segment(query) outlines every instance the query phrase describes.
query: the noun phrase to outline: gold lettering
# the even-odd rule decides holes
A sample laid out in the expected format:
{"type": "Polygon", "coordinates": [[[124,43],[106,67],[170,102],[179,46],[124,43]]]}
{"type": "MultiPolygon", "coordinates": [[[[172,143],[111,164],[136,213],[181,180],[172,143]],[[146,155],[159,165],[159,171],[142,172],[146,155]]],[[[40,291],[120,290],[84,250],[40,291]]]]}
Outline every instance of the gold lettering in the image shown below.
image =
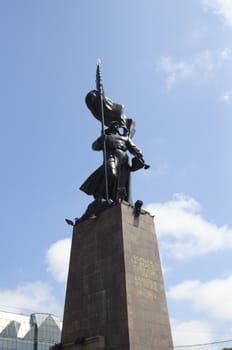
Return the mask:
{"type": "Polygon", "coordinates": [[[140,296],[144,297],[148,299],[152,299],[153,300],[157,298],[156,292],[155,294],[153,291],[151,291],[144,289],[137,289],[136,292],[137,295],[140,296]]]}
{"type": "Polygon", "coordinates": [[[132,264],[139,274],[140,274],[145,277],[154,276],[155,274],[155,268],[152,260],[149,260],[139,256],[135,255],[133,255],[131,260],[132,262],[132,264]]]}
{"type": "Polygon", "coordinates": [[[136,273],[134,276],[134,281],[135,291],[136,295],[141,296],[148,299],[153,299],[153,300],[157,298],[158,288],[157,283],[158,282],[154,281],[154,277],[156,274],[156,270],[153,261],[142,257],[137,255],[133,255],[131,259],[131,262],[134,268],[134,272],[136,273]]]}
{"type": "Polygon", "coordinates": [[[147,289],[154,291],[157,291],[157,283],[154,281],[147,278],[142,277],[137,275],[135,275],[134,278],[134,282],[135,286],[141,287],[147,289]]]}

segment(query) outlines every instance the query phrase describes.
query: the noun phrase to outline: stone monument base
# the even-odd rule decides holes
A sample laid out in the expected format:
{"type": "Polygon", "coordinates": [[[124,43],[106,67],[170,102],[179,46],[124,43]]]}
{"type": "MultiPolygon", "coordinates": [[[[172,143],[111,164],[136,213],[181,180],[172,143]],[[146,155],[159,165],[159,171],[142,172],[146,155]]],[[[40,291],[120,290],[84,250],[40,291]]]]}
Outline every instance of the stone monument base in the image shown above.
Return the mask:
{"type": "Polygon", "coordinates": [[[98,336],[82,339],[84,340],[78,341],[78,340],[74,342],[63,344],[58,344],[50,348],[50,350],[62,350],[60,349],[67,350],[104,350],[105,348],[105,341],[103,336],[102,336],[96,335],[98,336]]]}
{"type": "Polygon", "coordinates": [[[88,219],[78,223],[74,226],[67,287],[61,343],[58,349],[81,350],[103,349],[112,350],[169,350],[173,349],[167,306],[158,248],[152,215],[144,211],[139,215],[128,203],[120,203],[100,213],[95,220],[88,219]]]}

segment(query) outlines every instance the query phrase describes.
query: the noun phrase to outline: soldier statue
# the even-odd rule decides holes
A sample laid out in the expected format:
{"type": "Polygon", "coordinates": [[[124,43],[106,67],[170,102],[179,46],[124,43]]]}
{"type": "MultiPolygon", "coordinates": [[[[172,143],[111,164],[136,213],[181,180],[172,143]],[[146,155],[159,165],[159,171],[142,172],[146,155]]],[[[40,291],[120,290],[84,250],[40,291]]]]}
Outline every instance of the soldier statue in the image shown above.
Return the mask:
{"type": "Polygon", "coordinates": [[[86,103],[95,118],[102,122],[102,130],[101,135],[92,145],[93,150],[103,152],[103,164],[89,176],[85,182],[79,188],[89,195],[93,195],[94,199],[93,203],[89,205],[84,217],[90,217],[102,207],[102,203],[116,203],[123,200],[131,204],[130,173],[142,168],[147,169],[150,167],[144,162],[142,151],[132,142],[132,138],[135,132],[135,124],[134,120],[126,117],[124,113],[124,106],[114,102],[104,95],[100,70],[100,65],[98,62],[96,79],[97,85],[97,90],[90,91],[86,97],[86,103]],[[128,156],[128,152],[133,155],[131,163],[128,156]],[[98,203],[101,203],[100,208],[98,203]]]}
{"type": "MultiPolygon", "coordinates": [[[[109,199],[114,202],[124,200],[131,203],[130,178],[130,172],[137,170],[143,167],[147,168],[148,166],[144,162],[142,153],[140,149],[136,147],[129,136],[128,130],[116,121],[112,121],[109,126],[105,131],[105,135],[101,135],[92,145],[93,150],[99,151],[103,151],[103,144],[106,143],[106,157],[109,199]],[[127,152],[128,150],[134,157],[132,161],[132,165],[129,165],[129,158],[127,152]],[[123,133],[119,132],[123,129],[123,133]]],[[[89,195],[93,195],[95,199],[106,199],[106,192],[104,176],[104,165],[102,165],[83,183],[80,189],[89,195]]]]}

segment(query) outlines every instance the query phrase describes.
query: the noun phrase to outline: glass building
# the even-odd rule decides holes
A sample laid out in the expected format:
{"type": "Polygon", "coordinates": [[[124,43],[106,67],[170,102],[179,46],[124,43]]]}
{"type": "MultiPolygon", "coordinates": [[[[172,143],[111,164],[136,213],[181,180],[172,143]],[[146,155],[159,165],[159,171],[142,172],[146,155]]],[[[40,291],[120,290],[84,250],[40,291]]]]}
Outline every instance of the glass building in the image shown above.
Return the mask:
{"type": "Polygon", "coordinates": [[[62,324],[60,320],[56,317],[50,314],[38,313],[34,313],[29,316],[24,315],[5,312],[0,312],[0,350],[48,350],[50,346],[60,342],[61,332],[61,328],[62,324]]]}

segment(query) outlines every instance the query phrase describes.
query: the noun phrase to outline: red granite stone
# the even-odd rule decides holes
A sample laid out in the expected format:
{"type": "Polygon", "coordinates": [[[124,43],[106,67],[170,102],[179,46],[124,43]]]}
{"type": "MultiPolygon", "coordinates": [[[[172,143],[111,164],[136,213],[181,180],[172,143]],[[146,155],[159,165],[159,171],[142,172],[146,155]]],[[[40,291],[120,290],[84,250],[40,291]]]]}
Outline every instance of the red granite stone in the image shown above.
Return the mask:
{"type": "MultiPolygon", "coordinates": [[[[104,349],[111,350],[125,350],[129,349],[138,350],[169,350],[173,349],[166,299],[157,242],[152,215],[145,212],[138,217],[134,216],[133,207],[123,203],[114,206],[102,212],[97,219],[83,221],[74,226],[64,314],[62,337],[62,344],[74,342],[78,337],[93,337],[100,334],[104,340],[104,349]]],[[[83,347],[77,346],[76,349],[88,349],[83,347]]]]}

